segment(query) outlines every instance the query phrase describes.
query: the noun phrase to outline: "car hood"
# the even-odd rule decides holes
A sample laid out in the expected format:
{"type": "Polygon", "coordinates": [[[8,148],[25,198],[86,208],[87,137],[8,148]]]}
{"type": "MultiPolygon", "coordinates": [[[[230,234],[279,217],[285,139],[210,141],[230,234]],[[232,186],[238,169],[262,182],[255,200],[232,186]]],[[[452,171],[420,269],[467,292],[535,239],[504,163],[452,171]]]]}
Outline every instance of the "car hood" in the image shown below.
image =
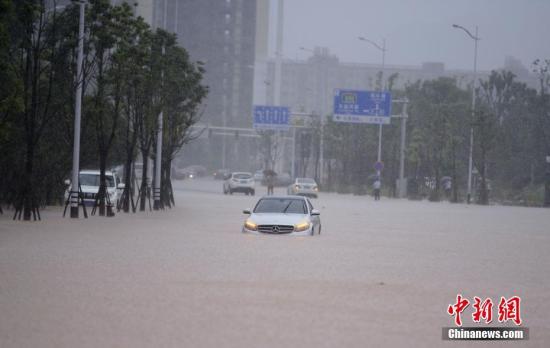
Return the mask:
{"type": "Polygon", "coordinates": [[[305,220],[309,220],[309,215],[305,214],[292,214],[270,213],[254,213],[249,217],[253,222],[259,225],[275,225],[273,224],[282,225],[294,225],[305,220]]]}

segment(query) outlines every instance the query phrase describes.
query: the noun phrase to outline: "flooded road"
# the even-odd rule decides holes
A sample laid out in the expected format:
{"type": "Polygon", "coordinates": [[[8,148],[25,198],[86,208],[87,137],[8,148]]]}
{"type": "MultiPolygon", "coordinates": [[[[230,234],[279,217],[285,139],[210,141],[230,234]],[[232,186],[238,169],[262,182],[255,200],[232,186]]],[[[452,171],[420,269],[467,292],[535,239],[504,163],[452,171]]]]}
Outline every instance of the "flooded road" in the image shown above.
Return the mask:
{"type": "MultiPolygon", "coordinates": [[[[500,297],[521,296],[523,326],[530,328],[530,340],[521,344],[530,347],[545,347],[550,341],[550,276],[550,212],[546,209],[491,206],[487,207],[386,199],[376,202],[369,196],[323,194],[311,202],[321,213],[323,235],[314,237],[264,236],[242,235],[240,230],[245,217],[242,210],[253,206],[266,187],[258,187],[256,198],[240,194],[222,195],[222,181],[202,179],[174,183],[177,207],[161,212],[148,212],[128,215],[120,214],[113,218],[63,219],[60,208],[47,208],[40,223],[12,222],[8,212],[0,217],[0,347],[121,347],[291,347],[442,346],[441,327],[453,326],[454,318],[447,314],[447,306],[455,302],[458,292],[473,302],[473,297],[491,298],[496,301],[493,326],[516,326],[512,323],[498,324],[496,308],[500,297]]],[[[464,326],[485,326],[471,322],[472,306],[463,312],[464,326]]],[[[284,194],[286,190],[278,187],[275,194],[284,194]]],[[[474,341],[459,346],[479,346],[474,341]]]]}

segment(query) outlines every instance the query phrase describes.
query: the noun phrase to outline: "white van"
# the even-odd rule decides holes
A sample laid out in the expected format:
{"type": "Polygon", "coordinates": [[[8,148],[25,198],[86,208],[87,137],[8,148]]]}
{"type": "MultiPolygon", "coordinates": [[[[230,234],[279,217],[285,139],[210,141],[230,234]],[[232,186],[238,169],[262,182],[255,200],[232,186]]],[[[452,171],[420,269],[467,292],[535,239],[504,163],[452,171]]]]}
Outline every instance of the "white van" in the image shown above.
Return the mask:
{"type": "MultiPolygon", "coordinates": [[[[94,204],[96,196],[99,190],[100,180],[100,170],[84,170],[80,171],[79,178],[80,185],[84,196],[84,201],[85,205],[90,206],[94,204]]],[[[113,207],[116,207],[124,189],[125,185],[121,183],[115,171],[105,171],[106,176],[107,192],[110,201],[113,207]]],[[[72,186],[70,184],[65,193],[65,199],[67,199],[72,186]]]]}

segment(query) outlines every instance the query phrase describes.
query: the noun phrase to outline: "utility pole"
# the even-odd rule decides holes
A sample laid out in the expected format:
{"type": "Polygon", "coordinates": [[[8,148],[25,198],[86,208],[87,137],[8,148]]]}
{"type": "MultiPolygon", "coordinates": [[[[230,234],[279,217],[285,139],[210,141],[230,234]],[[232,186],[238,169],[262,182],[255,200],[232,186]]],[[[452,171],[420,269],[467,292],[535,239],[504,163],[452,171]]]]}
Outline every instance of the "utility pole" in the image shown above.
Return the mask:
{"type": "Polygon", "coordinates": [[[470,127],[469,156],[468,169],[467,198],[467,202],[469,205],[471,201],[472,191],[472,182],[473,160],[474,131],[473,127],[473,123],[475,118],[476,96],[477,65],[477,60],[478,42],[480,39],[478,35],[478,26],[476,26],[475,35],[473,35],[465,28],[454,23],[452,27],[463,30],[470,38],[474,40],[474,72],[472,86],[472,103],[471,112],[472,118],[470,127]]]}
{"type": "Polygon", "coordinates": [[[399,173],[398,196],[399,198],[403,198],[406,196],[407,184],[404,177],[404,170],[405,152],[406,130],[406,125],[408,116],[407,109],[408,103],[408,99],[405,99],[403,107],[401,123],[401,135],[400,152],[399,173]]]}
{"type": "MultiPolygon", "coordinates": [[[[284,0],[278,0],[277,21],[275,63],[274,90],[274,106],[281,106],[281,93],[282,71],[283,38],[284,12],[284,0]]],[[[281,131],[276,131],[275,141],[283,145],[282,153],[284,156],[284,151],[286,142],[281,131]]],[[[277,161],[282,171],[283,165],[281,162],[282,160],[277,161]]],[[[274,170],[276,168],[270,168],[274,170]]]]}
{"type": "Polygon", "coordinates": [[[83,76],[82,72],[83,58],[84,32],[85,10],[85,1],[80,1],[79,16],[78,52],[77,59],[77,83],[75,101],[74,139],[73,146],[73,156],[72,177],[70,197],[71,208],[70,209],[70,218],[78,218],[80,188],[79,179],[79,163],[80,141],[81,119],[82,92],[83,86],[83,76]]]}
{"type": "MultiPolygon", "coordinates": [[[[155,170],[155,177],[153,193],[154,199],[153,209],[157,210],[161,209],[161,175],[162,153],[163,127],[163,111],[162,109],[158,116],[158,123],[156,147],[155,170]]],[[[163,27],[166,31],[167,23],[167,11],[166,0],[164,1],[163,22],[163,27]]],[[[161,84],[163,87],[164,73],[164,69],[161,72],[161,84]]],[[[163,58],[165,54],[165,47],[163,43],[162,52],[163,58]]],[[[163,88],[161,88],[161,93],[163,93],[163,88]]]]}
{"type": "MultiPolygon", "coordinates": [[[[382,91],[385,90],[384,72],[385,72],[385,52],[387,51],[386,46],[386,41],[387,40],[383,39],[382,46],[379,45],[375,42],[364,37],[358,37],[359,41],[364,41],[369,43],[382,52],[382,61],[381,80],[381,84],[380,88],[382,91]]],[[[380,123],[379,126],[378,149],[377,158],[377,162],[381,162],[382,142],[382,123],[380,123]]],[[[380,170],[377,170],[377,176],[380,177],[380,170]]]]}

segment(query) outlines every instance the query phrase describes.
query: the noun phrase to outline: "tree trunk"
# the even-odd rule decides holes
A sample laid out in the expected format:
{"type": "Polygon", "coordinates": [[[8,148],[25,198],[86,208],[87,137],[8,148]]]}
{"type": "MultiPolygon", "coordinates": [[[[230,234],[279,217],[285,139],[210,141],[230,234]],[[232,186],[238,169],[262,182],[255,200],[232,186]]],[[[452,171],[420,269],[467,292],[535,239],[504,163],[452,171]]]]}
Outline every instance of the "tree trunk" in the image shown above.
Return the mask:
{"type": "Polygon", "coordinates": [[[127,152],[126,164],[125,162],[124,171],[125,174],[124,179],[125,185],[122,196],[123,200],[122,204],[124,213],[128,213],[130,210],[130,205],[132,193],[133,184],[132,180],[132,176],[133,148],[131,152],[127,152]]]}
{"type": "Polygon", "coordinates": [[[451,152],[452,160],[452,179],[451,183],[452,187],[452,195],[451,202],[454,203],[458,203],[458,184],[456,166],[456,155],[455,150],[456,146],[453,140],[451,147],[452,146],[451,152]]]}
{"type": "Polygon", "coordinates": [[[25,221],[29,221],[31,218],[31,214],[34,209],[38,209],[34,197],[34,191],[32,183],[33,168],[34,154],[34,145],[32,139],[29,139],[29,143],[27,145],[27,154],[25,164],[25,173],[24,178],[22,182],[23,187],[21,191],[22,193],[22,197],[23,219],[25,221]]]}
{"type": "Polygon", "coordinates": [[[145,211],[146,204],[146,200],[148,195],[148,179],[147,175],[148,169],[148,161],[149,155],[147,150],[142,150],[142,163],[143,161],[142,171],[141,186],[140,193],[141,191],[140,198],[140,211],[145,211]]]}
{"type": "Polygon", "coordinates": [[[99,212],[99,216],[106,216],[106,201],[108,193],[107,190],[105,170],[106,172],[106,153],[102,150],[99,157],[100,167],[100,184],[99,189],[97,194],[98,196],[99,212]]]}
{"type": "Polygon", "coordinates": [[[486,160],[486,152],[484,147],[482,145],[481,150],[481,166],[480,171],[481,181],[481,185],[479,193],[479,204],[486,205],[488,204],[488,192],[486,178],[486,167],[487,169],[486,160]]]}

